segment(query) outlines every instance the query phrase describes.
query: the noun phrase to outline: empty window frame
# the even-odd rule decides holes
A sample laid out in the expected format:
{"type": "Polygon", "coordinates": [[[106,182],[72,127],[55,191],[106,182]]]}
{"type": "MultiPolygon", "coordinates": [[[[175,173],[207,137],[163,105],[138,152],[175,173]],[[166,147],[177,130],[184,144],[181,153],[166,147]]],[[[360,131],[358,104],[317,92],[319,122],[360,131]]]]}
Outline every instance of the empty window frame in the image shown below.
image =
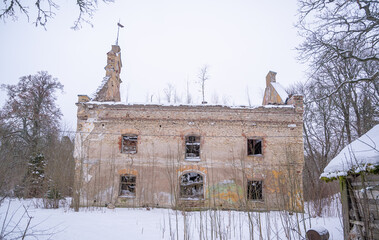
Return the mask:
{"type": "Polygon", "coordinates": [[[203,176],[195,172],[190,172],[182,175],[180,179],[180,198],[191,199],[197,200],[198,199],[204,199],[203,176]]]}
{"type": "Polygon", "coordinates": [[[253,139],[247,139],[247,154],[250,155],[262,155],[263,151],[262,150],[262,139],[255,139],[251,138],[253,139]]]}
{"type": "Polygon", "coordinates": [[[137,142],[138,136],[133,134],[128,134],[130,135],[123,135],[122,138],[122,147],[121,152],[124,153],[134,154],[137,153],[137,142]]]}
{"type": "Polygon", "coordinates": [[[128,197],[132,198],[136,196],[136,177],[135,175],[131,175],[127,174],[125,175],[121,175],[120,186],[120,191],[119,196],[124,197],[128,197]]]}
{"type": "Polygon", "coordinates": [[[196,136],[190,135],[192,136],[186,136],[185,141],[185,158],[188,159],[200,159],[200,136],[196,136]]]}
{"type": "Polygon", "coordinates": [[[248,180],[247,183],[247,199],[250,200],[263,200],[263,181],[258,181],[248,180]]]}

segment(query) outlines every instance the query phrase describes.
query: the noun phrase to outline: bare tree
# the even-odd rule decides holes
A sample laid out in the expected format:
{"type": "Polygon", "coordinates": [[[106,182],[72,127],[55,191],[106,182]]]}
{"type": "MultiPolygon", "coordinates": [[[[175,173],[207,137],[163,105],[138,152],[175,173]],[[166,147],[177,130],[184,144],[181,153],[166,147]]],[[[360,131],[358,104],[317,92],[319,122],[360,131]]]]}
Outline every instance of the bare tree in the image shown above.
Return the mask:
{"type": "Polygon", "coordinates": [[[68,196],[72,196],[73,191],[75,162],[73,156],[74,146],[73,141],[73,137],[70,132],[62,131],[60,135],[50,140],[48,148],[45,151],[45,155],[48,160],[45,171],[46,178],[47,182],[44,190],[45,194],[44,196],[45,198],[44,204],[46,208],[59,208],[59,202],[63,197],[68,196]]]}
{"type": "Polygon", "coordinates": [[[215,90],[212,95],[212,103],[214,104],[218,104],[219,102],[219,96],[217,92],[215,90]]]}
{"type": "Polygon", "coordinates": [[[170,100],[174,100],[175,86],[171,83],[167,83],[167,84],[166,88],[163,89],[163,93],[164,91],[166,101],[169,103],[172,101],[170,100]]]}
{"type": "MultiPolygon", "coordinates": [[[[44,171],[46,160],[45,155],[47,147],[51,141],[59,135],[59,121],[62,114],[56,104],[55,92],[63,89],[63,85],[55,78],[54,78],[46,72],[39,72],[35,75],[21,77],[17,85],[2,85],[2,88],[6,90],[8,94],[8,99],[1,111],[0,120],[4,127],[8,131],[4,131],[5,135],[1,136],[1,143],[13,143],[12,149],[16,151],[11,156],[7,156],[9,161],[13,162],[14,154],[21,163],[23,167],[29,166],[24,179],[24,187],[31,187],[24,192],[28,196],[41,196],[42,182],[45,176],[44,171]]],[[[9,173],[11,177],[13,173],[9,173]]]]}
{"type": "Polygon", "coordinates": [[[249,88],[250,87],[246,86],[246,96],[248,101],[248,105],[251,106],[252,106],[251,101],[249,88]]]}
{"type": "MultiPolygon", "coordinates": [[[[318,68],[324,64],[333,61],[345,60],[356,61],[358,65],[373,64],[378,66],[379,60],[378,52],[379,32],[379,2],[368,0],[354,0],[350,1],[340,0],[331,1],[327,0],[299,0],[299,15],[300,17],[298,25],[301,35],[306,39],[298,48],[301,60],[310,61],[313,66],[313,73],[317,72],[318,68]]],[[[365,81],[370,81],[375,83],[376,92],[378,93],[379,87],[378,80],[379,76],[378,67],[372,71],[368,71],[352,78],[348,78],[326,95],[331,95],[340,89],[344,84],[365,81]]]]}
{"type": "MultiPolygon", "coordinates": [[[[48,20],[52,19],[55,15],[59,7],[55,0],[48,0],[46,1],[36,0],[31,3],[26,3],[21,0],[6,0],[2,1],[4,5],[0,11],[0,19],[10,18],[13,20],[18,20],[18,10],[22,14],[26,15],[29,21],[30,11],[36,14],[36,18],[34,24],[38,26],[46,27],[48,20]]],[[[74,24],[72,28],[75,29],[81,28],[82,21],[92,25],[89,19],[93,17],[93,15],[97,9],[98,0],[76,0],[76,4],[79,11],[79,15],[74,24]]],[[[112,2],[115,0],[102,0],[104,3],[112,2]]]]}
{"type": "Polygon", "coordinates": [[[205,83],[209,78],[208,69],[210,68],[206,65],[204,65],[200,70],[198,75],[200,86],[201,84],[202,100],[202,104],[204,104],[206,103],[205,98],[205,83]]]}
{"type": "Polygon", "coordinates": [[[129,97],[130,93],[129,89],[130,91],[130,85],[128,85],[126,86],[125,95],[125,102],[128,103],[129,101],[129,97]]]}
{"type": "Polygon", "coordinates": [[[187,78],[186,87],[186,104],[191,104],[192,102],[192,96],[190,92],[189,86],[189,82],[187,78]]]}
{"type": "Polygon", "coordinates": [[[174,90],[173,99],[174,103],[180,103],[181,102],[181,98],[179,94],[178,95],[177,90],[175,87],[174,90]]]}
{"type": "Polygon", "coordinates": [[[229,95],[225,95],[225,93],[222,97],[222,103],[225,105],[230,105],[231,103],[231,97],[229,95]]]}
{"type": "Polygon", "coordinates": [[[149,93],[151,92],[147,91],[145,97],[145,102],[148,103],[148,102],[152,103],[153,102],[154,94],[155,93],[149,93]]]}
{"type": "Polygon", "coordinates": [[[45,144],[50,133],[56,131],[59,127],[59,121],[62,115],[55,102],[56,100],[55,92],[63,89],[63,85],[55,78],[54,78],[45,71],[41,71],[34,75],[23,76],[17,85],[2,85],[2,88],[6,90],[8,94],[8,99],[2,111],[1,119],[14,130],[11,134],[20,138],[26,143],[30,151],[35,152],[45,144]]]}
{"type": "Polygon", "coordinates": [[[304,119],[304,142],[305,156],[304,183],[313,187],[304,189],[306,199],[313,201],[316,214],[320,215],[323,209],[325,201],[324,197],[334,193],[331,188],[331,184],[326,184],[319,179],[320,175],[330,160],[334,158],[343,147],[366,132],[379,122],[376,117],[379,113],[379,103],[374,82],[370,81],[365,81],[349,82],[349,79],[353,79],[373,71],[375,68],[374,64],[362,64],[354,59],[341,59],[343,58],[325,63],[318,67],[317,71],[311,75],[309,80],[306,84],[299,83],[293,88],[288,91],[293,94],[300,93],[305,96],[304,119]],[[329,89],[334,89],[333,94],[328,94],[329,89]]]}

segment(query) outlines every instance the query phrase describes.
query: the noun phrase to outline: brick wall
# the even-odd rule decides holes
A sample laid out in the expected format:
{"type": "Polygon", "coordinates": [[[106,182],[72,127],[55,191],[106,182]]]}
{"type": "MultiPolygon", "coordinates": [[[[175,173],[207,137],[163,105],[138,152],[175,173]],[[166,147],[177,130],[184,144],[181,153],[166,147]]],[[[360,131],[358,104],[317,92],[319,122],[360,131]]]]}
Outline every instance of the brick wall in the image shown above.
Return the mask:
{"type": "Polygon", "coordinates": [[[77,188],[80,193],[80,205],[102,205],[110,202],[120,206],[153,206],[176,207],[180,206],[203,207],[272,209],[287,208],[302,211],[302,176],[303,162],[302,121],[302,100],[298,99],[291,105],[269,106],[253,108],[201,105],[197,106],[129,105],[120,103],[110,104],[95,102],[78,102],[78,120],[75,155],[76,161],[76,176],[77,188]],[[204,179],[203,200],[180,199],[180,176],[187,172],[196,172],[202,175],[204,179]],[[137,177],[135,197],[119,197],[120,175],[133,171],[137,177]],[[185,159],[185,138],[188,134],[200,136],[200,161],[189,161],[185,159]],[[263,199],[258,201],[247,200],[247,180],[263,180],[263,199]],[[138,134],[137,153],[133,154],[121,153],[121,139],[123,134],[138,134]],[[250,138],[262,139],[264,153],[260,156],[247,156],[247,140],[250,138]]]}

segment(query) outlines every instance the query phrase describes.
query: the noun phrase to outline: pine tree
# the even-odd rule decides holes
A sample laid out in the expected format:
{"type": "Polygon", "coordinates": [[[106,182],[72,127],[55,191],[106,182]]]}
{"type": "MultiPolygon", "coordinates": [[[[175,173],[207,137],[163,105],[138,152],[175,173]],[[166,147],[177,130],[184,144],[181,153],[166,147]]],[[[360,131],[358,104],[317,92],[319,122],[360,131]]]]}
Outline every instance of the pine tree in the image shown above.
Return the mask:
{"type": "Polygon", "coordinates": [[[25,179],[27,182],[24,184],[29,185],[27,191],[27,197],[40,197],[43,195],[43,191],[45,176],[45,169],[46,165],[45,158],[43,154],[40,153],[33,156],[31,156],[28,165],[28,170],[27,175],[25,179]]]}

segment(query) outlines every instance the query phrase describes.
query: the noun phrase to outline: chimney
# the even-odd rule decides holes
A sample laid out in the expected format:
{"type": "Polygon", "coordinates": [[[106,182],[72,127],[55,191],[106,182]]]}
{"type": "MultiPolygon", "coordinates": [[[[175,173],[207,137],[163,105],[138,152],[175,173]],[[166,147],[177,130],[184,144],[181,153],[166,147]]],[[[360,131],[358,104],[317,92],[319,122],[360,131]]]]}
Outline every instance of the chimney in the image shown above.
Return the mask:
{"type": "Polygon", "coordinates": [[[301,112],[302,114],[303,110],[303,95],[297,94],[291,96],[290,97],[287,102],[286,104],[289,105],[293,105],[295,107],[295,111],[300,113],[301,112]]]}
{"type": "Polygon", "coordinates": [[[271,71],[270,70],[266,77],[266,87],[269,87],[271,82],[276,82],[276,74],[278,73],[271,71]]]}

